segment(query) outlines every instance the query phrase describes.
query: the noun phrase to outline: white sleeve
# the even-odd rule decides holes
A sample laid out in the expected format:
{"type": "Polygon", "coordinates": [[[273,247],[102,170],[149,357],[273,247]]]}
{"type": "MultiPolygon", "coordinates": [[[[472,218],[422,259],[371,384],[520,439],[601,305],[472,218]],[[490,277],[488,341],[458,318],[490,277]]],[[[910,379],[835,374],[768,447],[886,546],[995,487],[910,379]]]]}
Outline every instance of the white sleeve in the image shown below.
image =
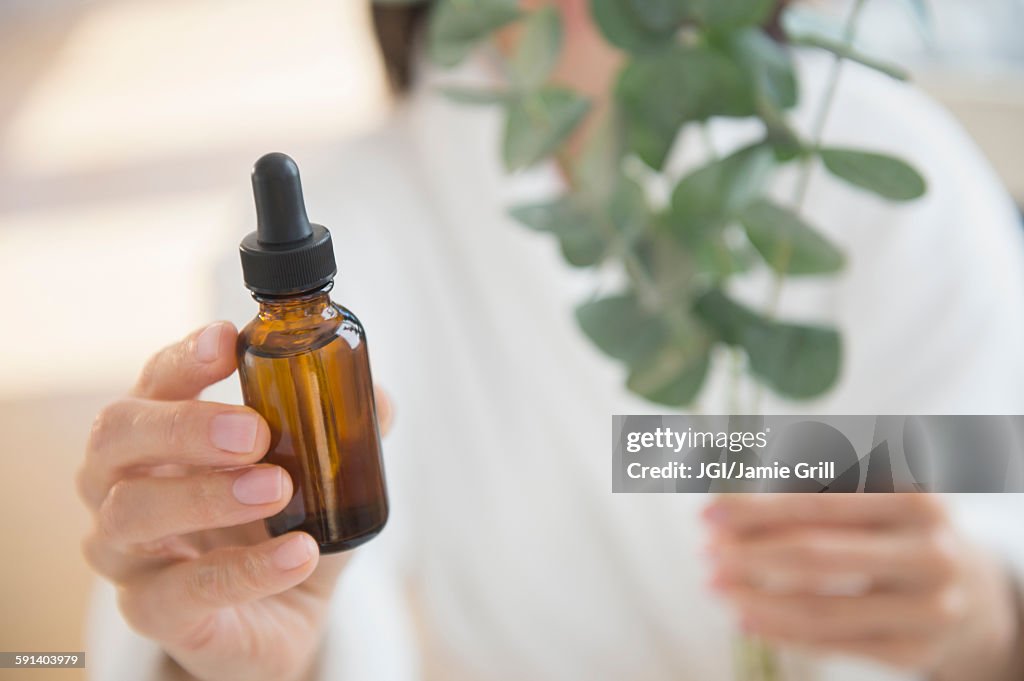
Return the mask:
{"type": "Polygon", "coordinates": [[[335,681],[417,681],[420,676],[417,634],[400,576],[394,569],[394,562],[370,551],[357,553],[346,568],[333,599],[322,659],[320,679],[335,681]]]}
{"type": "Polygon", "coordinates": [[[96,580],[91,599],[86,624],[86,660],[87,678],[96,681],[158,681],[165,677],[167,657],[158,644],[135,633],[123,619],[117,606],[115,586],[104,580],[96,580]]]}
{"type": "MultiPolygon", "coordinates": [[[[320,660],[317,669],[316,681],[414,681],[419,678],[416,633],[396,574],[371,554],[357,554],[346,569],[331,603],[320,660]]],[[[123,619],[117,606],[115,588],[106,580],[97,580],[92,595],[86,626],[86,660],[87,678],[91,681],[165,681],[168,677],[171,663],[159,644],[134,632],[123,619]]]]}
{"type": "Polygon", "coordinates": [[[954,523],[974,540],[1000,557],[1015,576],[1019,586],[1024,584],[1024,528],[1020,522],[1024,514],[1024,494],[966,494],[946,495],[954,523]]]}

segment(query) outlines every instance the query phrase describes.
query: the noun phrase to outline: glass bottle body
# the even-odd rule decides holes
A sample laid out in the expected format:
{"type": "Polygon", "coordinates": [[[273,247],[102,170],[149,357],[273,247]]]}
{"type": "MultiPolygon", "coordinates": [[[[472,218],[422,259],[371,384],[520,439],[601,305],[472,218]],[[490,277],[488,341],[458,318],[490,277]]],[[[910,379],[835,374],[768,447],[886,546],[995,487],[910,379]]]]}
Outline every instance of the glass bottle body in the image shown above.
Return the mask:
{"type": "Polygon", "coordinates": [[[294,495],[283,511],[265,521],[268,531],[273,537],[296,529],[310,533],[317,541],[323,554],[351,549],[375,537],[387,522],[388,504],[365,333],[359,320],[349,311],[329,299],[330,286],[311,293],[286,297],[255,296],[260,305],[260,314],[240,332],[237,349],[238,363],[245,403],[266,418],[272,434],[270,447],[263,461],[284,467],[293,481],[294,495]]]}

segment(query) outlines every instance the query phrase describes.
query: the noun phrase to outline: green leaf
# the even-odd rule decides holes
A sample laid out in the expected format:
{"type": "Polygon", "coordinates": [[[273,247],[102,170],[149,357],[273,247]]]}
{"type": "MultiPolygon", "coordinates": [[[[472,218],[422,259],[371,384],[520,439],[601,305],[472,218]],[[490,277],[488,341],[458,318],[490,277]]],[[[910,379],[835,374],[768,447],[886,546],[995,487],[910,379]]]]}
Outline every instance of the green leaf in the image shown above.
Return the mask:
{"type": "Polygon", "coordinates": [[[654,402],[674,406],[689,404],[698,393],[706,375],[709,362],[709,342],[699,327],[687,319],[680,328],[674,330],[661,316],[644,308],[632,291],[584,303],[577,308],[576,317],[581,328],[597,347],[610,356],[625,363],[630,370],[626,385],[631,391],[654,402]]]}
{"type": "Polygon", "coordinates": [[[664,215],[656,216],[651,215],[652,226],[635,240],[631,246],[640,264],[654,282],[657,288],[667,298],[688,298],[692,296],[691,289],[694,278],[699,272],[699,267],[695,266],[693,249],[686,247],[668,231],[664,224],[666,219],[664,215]]]}
{"type": "Polygon", "coordinates": [[[693,121],[703,121],[713,116],[750,116],[757,112],[756,91],[749,75],[738,61],[719,46],[711,44],[678,45],[653,55],[634,57],[621,72],[616,85],[615,94],[623,115],[628,147],[655,170],[661,170],[682,124],[693,121]]]}
{"type": "Polygon", "coordinates": [[[748,326],[744,336],[743,346],[749,356],[751,371],[781,395],[797,399],[808,399],[821,395],[833,386],[838,377],[841,358],[841,344],[839,334],[831,328],[781,323],[748,326]]]}
{"type": "Polygon", "coordinates": [[[730,345],[741,345],[745,328],[749,325],[766,321],[754,312],[728,298],[721,290],[716,288],[711,290],[699,297],[696,301],[694,310],[697,317],[713,330],[719,339],[723,342],[730,345]]]}
{"type": "Polygon", "coordinates": [[[766,128],[766,141],[773,147],[778,161],[788,161],[802,153],[804,144],[786,119],[784,112],[796,105],[798,97],[798,83],[791,53],[759,28],[747,28],[735,32],[728,38],[728,49],[743,69],[755,95],[756,114],[760,117],[766,128]]]}
{"type": "Polygon", "coordinates": [[[663,28],[657,28],[649,21],[651,18],[634,11],[632,0],[591,0],[591,16],[608,42],[619,48],[635,54],[645,54],[659,50],[671,44],[675,31],[675,26],[667,26],[663,28]]]}
{"type": "Polygon", "coordinates": [[[635,114],[625,121],[624,127],[629,147],[642,161],[655,170],[661,170],[681,130],[681,124],[677,125],[654,120],[653,115],[644,120],[635,114]]]}
{"type": "Polygon", "coordinates": [[[443,96],[455,103],[470,105],[483,105],[506,104],[511,101],[512,95],[505,91],[493,89],[482,89],[453,85],[448,86],[441,86],[437,89],[443,96]]]}
{"type": "Polygon", "coordinates": [[[786,162],[794,159],[806,152],[806,146],[796,131],[789,123],[781,112],[771,107],[765,107],[760,112],[761,119],[766,128],[765,141],[773,150],[777,161],[786,162]]]}
{"type": "Polygon", "coordinates": [[[699,393],[706,377],[710,363],[709,349],[705,347],[695,353],[692,348],[687,348],[681,345],[669,343],[665,345],[654,355],[631,370],[627,380],[627,386],[630,391],[656,403],[674,407],[681,407],[692,403],[699,393]]]}
{"type": "Polygon", "coordinates": [[[685,20],[688,6],[692,0],[619,0],[639,23],[648,30],[659,32],[671,32],[677,30],[685,20]]]}
{"type": "Polygon", "coordinates": [[[432,60],[441,66],[450,67],[460,63],[477,43],[499,28],[517,19],[520,15],[517,0],[440,0],[432,11],[428,31],[428,51],[432,60]]]}
{"type": "Polygon", "coordinates": [[[751,242],[769,265],[778,273],[794,275],[826,274],[838,271],[843,267],[844,259],[842,252],[816,230],[791,211],[764,199],[758,199],[751,203],[741,214],[740,219],[751,242]]]}
{"type": "Polygon", "coordinates": [[[695,23],[708,29],[727,30],[739,27],[760,25],[766,21],[774,5],[774,0],[591,0],[591,13],[602,32],[611,43],[636,55],[662,48],[685,23],[695,23]]]}
{"type": "Polygon", "coordinates": [[[908,201],[921,197],[926,191],[926,183],[923,177],[909,164],[897,158],[884,154],[847,149],[831,148],[821,148],[818,152],[826,168],[834,175],[852,184],[894,201],[908,201]]]}
{"type": "Polygon", "coordinates": [[[569,136],[586,115],[590,106],[589,101],[568,89],[553,87],[546,87],[534,93],[517,98],[508,105],[503,151],[506,168],[511,172],[534,164],[547,157],[569,136]]]}
{"type": "Polygon", "coordinates": [[[746,272],[752,269],[755,263],[760,262],[758,254],[747,244],[745,248],[729,245],[723,235],[716,235],[704,240],[693,248],[693,256],[699,272],[707,277],[713,282],[718,283],[734,275],[746,272]]]}
{"type": "Polygon", "coordinates": [[[721,341],[742,347],[749,357],[751,371],[756,377],[781,395],[796,399],[807,399],[821,395],[833,385],[838,377],[841,360],[841,343],[839,335],[835,330],[827,327],[781,322],[766,318],[731,300],[721,290],[715,289],[698,298],[695,308],[696,315],[717,333],[721,341]]]}
{"type": "Polygon", "coordinates": [[[578,267],[592,266],[602,260],[608,248],[606,240],[602,235],[598,219],[571,197],[563,197],[552,201],[518,206],[510,209],[509,213],[513,218],[534,230],[552,233],[557,237],[564,257],[571,264],[578,267]]]}
{"type": "Polygon", "coordinates": [[[686,0],[689,7],[688,18],[704,26],[719,29],[758,25],[763,24],[768,18],[775,4],[775,0],[686,0]]]}
{"type": "Polygon", "coordinates": [[[822,49],[844,59],[856,62],[900,81],[908,81],[909,75],[905,70],[898,66],[863,54],[854,49],[849,43],[826,36],[805,34],[789,37],[792,45],[822,49]]]}
{"type": "Polygon", "coordinates": [[[667,226],[681,240],[692,245],[696,245],[737,217],[744,207],[759,194],[775,163],[771,148],[760,143],[741,149],[721,159],[713,161],[687,175],[678,183],[673,192],[667,226]]]}
{"type": "Polygon", "coordinates": [[[652,355],[664,344],[668,337],[668,327],[660,317],[646,310],[632,293],[626,293],[617,296],[602,298],[582,304],[576,310],[576,318],[581,328],[597,347],[610,356],[631,365],[652,355]]]}
{"type": "Polygon", "coordinates": [[[534,230],[550,232],[559,238],[564,256],[570,264],[580,267],[593,265],[602,260],[611,247],[611,240],[616,239],[619,248],[627,248],[646,231],[652,218],[645,194],[637,183],[629,178],[620,176],[611,193],[601,196],[586,196],[578,193],[564,196],[552,201],[524,205],[512,208],[509,215],[534,230]]]}
{"type": "Polygon", "coordinates": [[[509,74],[516,87],[523,89],[534,89],[542,85],[554,67],[561,50],[563,34],[561,15],[555,6],[548,6],[531,13],[524,24],[524,32],[513,56],[508,62],[509,74]]]}
{"type": "Polygon", "coordinates": [[[746,72],[748,80],[756,89],[758,97],[763,99],[764,103],[779,111],[794,107],[798,98],[798,90],[796,74],[791,54],[783,47],[759,28],[747,28],[731,34],[728,41],[728,49],[746,72]]]}
{"type": "Polygon", "coordinates": [[[536,231],[557,233],[566,229],[568,225],[587,220],[588,216],[577,208],[577,204],[571,197],[565,196],[550,201],[519,205],[509,209],[509,214],[515,219],[524,225],[536,231]]]}
{"type": "Polygon", "coordinates": [[[614,191],[622,173],[622,161],[624,154],[624,134],[619,113],[610,107],[592,129],[585,140],[581,151],[572,167],[572,174],[576,186],[583,195],[597,199],[608,196],[614,191]]]}
{"type": "Polygon", "coordinates": [[[620,177],[618,182],[613,191],[606,199],[608,205],[606,210],[610,223],[622,240],[622,245],[628,247],[634,240],[647,231],[652,221],[652,217],[646,195],[639,183],[629,177],[620,177]]]}
{"type": "Polygon", "coordinates": [[[627,146],[648,165],[657,170],[661,169],[688,113],[689,105],[680,87],[676,86],[675,79],[679,68],[676,64],[675,48],[667,55],[630,60],[620,73],[615,88],[615,93],[622,115],[627,146]]]}

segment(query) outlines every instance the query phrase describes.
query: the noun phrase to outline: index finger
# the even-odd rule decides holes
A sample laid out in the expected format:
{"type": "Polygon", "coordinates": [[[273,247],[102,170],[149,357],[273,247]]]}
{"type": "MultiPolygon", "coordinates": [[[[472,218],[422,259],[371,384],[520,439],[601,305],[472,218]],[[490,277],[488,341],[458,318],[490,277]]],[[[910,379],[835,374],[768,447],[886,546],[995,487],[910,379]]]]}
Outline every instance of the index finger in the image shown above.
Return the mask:
{"type": "Polygon", "coordinates": [[[378,386],[374,386],[374,395],[379,429],[382,435],[387,435],[391,428],[394,417],[394,407],[387,392],[378,386]]]}
{"type": "Polygon", "coordinates": [[[724,529],[740,532],[751,531],[788,524],[840,525],[851,526],[916,526],[937,524],[944,516],[944,508],[936,496],[924,493],[869,494],[740,494],[722,495],[709,504],[703,514],[706,520],[724,529]]]}
{"type": "Polygon", "coordinates": [[[222,321],[213,323],[195,331],[183,339],[166,347],[149,359],[131,393],[137,397],[159,400],[183,400],[195,398],[206,387],[229,376],[237,368],[234,350],[238,332],[231,322],[222,321]]]}

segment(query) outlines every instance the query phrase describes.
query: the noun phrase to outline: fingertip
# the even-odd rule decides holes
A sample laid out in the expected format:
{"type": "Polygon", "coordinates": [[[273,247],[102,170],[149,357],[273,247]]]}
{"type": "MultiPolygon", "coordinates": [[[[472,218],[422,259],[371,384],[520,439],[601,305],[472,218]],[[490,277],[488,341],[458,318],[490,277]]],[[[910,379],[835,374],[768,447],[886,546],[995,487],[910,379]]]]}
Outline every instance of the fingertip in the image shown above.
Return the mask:
{"type": "Polygon", "coordinates": [[[208,386],[229,376],[237,366],[234,349],[237,331],[231,322],[218,321],[197,330],[157,352],[146,363],[132,392],[136,396],[152,399],[165,400],[192,399],[208,386]]]}
{"type": "Polygon", "coordinates": [[[319,548],[312,536],[304,532],[295,532],[282,536],[272,551],[272,562],[277,569],[286,572],[296,571],[302,568],[310,568],[315,565],[315,560],[319,555],[319,548]]]}
{"type": "Polygon", "coordinates": [[[708,579],[706,583],[707,588],[713,593],[723,596],[727,595],[730,591],[731,584],[726,574],[720,570],[715,570],[708,579]]]}
{"type": "Polygon", "coordinates": [[[211,323],[194,334],[191,343],[192,354],[198,362],[205,364],[212,364],[226,357],[233,357],[235,342],[237,335],[237,328],[229,321],[222,320],[211,323]]]}
{"type": "Polygon", "coordinates": [[[378,422],[381,433],[385,435],[390,431],[394,412],[392,402],[387,392],[378,386],[374,387],[376,409],[378,422]]]}
{"type": "Polygon", "coordinates": [[[209,442],[215,449],[233,456],[240,456],[242,460],[262,457],[269,446],[269,429],[264,419],[254,410],[248,407],[225,405],[214,403],[192,403],[216,410],[214,414],[208,417],[207,435],[209,442]]]}
{"type": "Polygon", "coordinates": [[[724,524],[728,519],[729,515],[729,511],[724,501],[720,499],[716,499],[705,506],[701,513],[701,517],[707,522],[713,526],[718,526],[724,524]]]}
{"type": "Polygon", "coordinates": [[[909,504],[912,510],[911,515],[915,515],[925,525],[940,525],[946,521],[948,511],[944,502],[938,495],[927,493],[904,493],[897,495],[897,499],[909,504]]]}
{"type": "Polygon", "coordinates": [[[253,443],[253,447],[252,454],[262,456],[266,454],[269,449],[271,442],[271,431],[268,423],[263,416],[250,407],[244,407],[256,416],[256,434],[253,443]]]}
{"type": "Polygon", "coordinates": [[[207,326],[194,335],[191,340],[190,346],[192,353],[196,360],[202,363],[210,363],[216,360],[220,353],[222,330],[223,324],[220,322],[216,322],[207,326]]]}
{"type": "Polygon", "coordinates": [[[760,626],[758,621],[748,614],[741,614],[738,623],[738,627],[745,635],[751,635],[759,633],[760,626]]]}
{"type": "Polygon", "coordinates": [[[291,477],[288,471],[284,467],[276,466],[280,471],[282,486],[282,500],[287,504],[291,499],[294,493],[294,485],[291,477]]]}
{"type": "Polygon", "coordinates": [[[704,545],[700,552],[701,556],[709,560],[715,561],[721,557],[722,553],[723,541],[716,538],[704,545]]]}

